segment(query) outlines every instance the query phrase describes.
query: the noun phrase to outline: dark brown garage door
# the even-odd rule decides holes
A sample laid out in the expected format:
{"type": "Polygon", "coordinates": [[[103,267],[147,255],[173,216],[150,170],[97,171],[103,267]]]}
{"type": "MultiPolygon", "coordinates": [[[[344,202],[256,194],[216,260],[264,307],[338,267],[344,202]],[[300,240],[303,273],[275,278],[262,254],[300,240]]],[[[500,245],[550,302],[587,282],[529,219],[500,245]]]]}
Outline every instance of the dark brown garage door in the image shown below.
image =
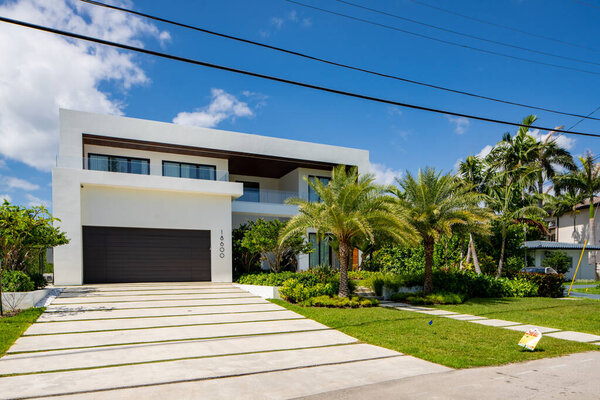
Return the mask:
{"type": "Polygon", "coordinates": [[[187,281],[211,281],[210,246],[210,231],[125,228],[83,226],[83,263],[85,283],[148,282],[187,281]]]}

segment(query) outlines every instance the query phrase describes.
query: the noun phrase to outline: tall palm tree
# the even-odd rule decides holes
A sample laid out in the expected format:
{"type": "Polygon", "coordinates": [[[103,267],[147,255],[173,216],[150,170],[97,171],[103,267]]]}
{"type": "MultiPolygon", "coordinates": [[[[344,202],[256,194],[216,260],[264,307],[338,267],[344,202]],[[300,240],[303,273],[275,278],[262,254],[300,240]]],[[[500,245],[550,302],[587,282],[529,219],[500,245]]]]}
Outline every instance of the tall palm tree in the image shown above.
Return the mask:
{"type": "Polygon", "coordinates": [[[416,179],[411,173],[407,172],[402,179],[396,179],[399,189],[395,190],[398,204],[405,212],[409,222],[421,237],[425,250],[425,270],[424,293],[429,295],[433,290],[433,284],[432,277],[434,245],[441,236],[451,236],[456,226],[477,225],[488,230],[492,214],[485,208],[480,205],[483,196],[464,184],[452,174],[444,174],[428,167],[418,172],[416,179]]]}
{"type": "MultiPolygon", "coordinates": [[[[580,190],[589,202],[589,223],[588,242],[592,245],[596,245],[595,228],[595,197],[600,191],[600,163],[596,163],[593,153],[588,152],[583,156],[578,158],[582,167],[569,173],[557,175],[555,178],[555,190],[559,193],[565,189],[570,188],[574,190],[580,190]]],[[[596,263],[596,256],[595,252],[591,252],[590,262],[596,263]]],[[[597,264],[596,269],[596,279],[600,278],[600,268],[597,264]]]]}
{"type": "Polygon", "coordinates": [[[294,234],[312,228],[316,230],[318,237],[322,238],[326,235],[332,236],[336,243],[334,247],[340,266],[340,274],[339,297],[346,297],[350,295],[348,286],[347,273],[354,242],[364,238],[373,241],[377,233],[392,237],[397,242],[408,245],[414,245],[416,241],[414,229],[407,223],[401,210],[399,210],[393,198],[385,193],[385,188],[375,184],[373,175],[359,175],[356,167],[348,169],[344,166],[338,166],[333,169],[332,178],[326,186],[318,180],[314,181],[305,179],[319,197],[320,202],[311,202],[300,199],[289,199],[286,203],[299,206],[299,214],[291,218],[282,232],[280,241],[294,234]]]}

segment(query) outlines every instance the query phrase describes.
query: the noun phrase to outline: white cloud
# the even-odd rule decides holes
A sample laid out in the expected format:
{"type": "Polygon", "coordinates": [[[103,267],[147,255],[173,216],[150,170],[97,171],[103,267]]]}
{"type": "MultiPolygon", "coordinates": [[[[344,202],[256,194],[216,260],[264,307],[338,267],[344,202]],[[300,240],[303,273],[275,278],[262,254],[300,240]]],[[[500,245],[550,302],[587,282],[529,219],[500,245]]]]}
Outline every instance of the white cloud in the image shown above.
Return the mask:
{"type": "Polygon", "coordinates": [[[31,207],[40,206],[49,207],[50,202],[39,198],[35,196],[28,193],[27,195],[26,193],[26,198],[28,201],[28,206],[31,207]]]}
{"type": "Polygon", "coordinates": [[[21,189],[27,191],[37,190],[41,187],[28,181],[14,177],[4,177],[0,177],[0,185],[7,187],[11,189],[21,189]]]}
{"type": "Polygon", "coordinates": [[[13,201],[12,200],[11,196],[7,194],[0,194],[0,203],[1,203],[5,200],[9,202],[13,201]]]}
{"type": "Polygon", "coordinates": [[[310,28],[312,25],[312,20],[309,18],[303,18],[301,24],[304,28],[310,28]]]}
{"type": "MultiPolygon", "coordinates": [[[[555,134],[551,136],[556,141],[557,145],[567,150],[571,150],[574,147],[576,140],[575,138],[564,135],[555,134]]],[[[551,133],[542,134],[538,129],[528,131],[529,134],[537,139],[537,140],[542,141],[546,140],[551,133]]]]}
{"type": "Polygon", "coordinates": [[[394,170],[380,163],[370,163],[370,170],[369,172],[375,176],[375,182],[379,184],[385,185],[389,185],[394,183],[396,177],[401,177],[403,171],[399,170],[394,170]]]}
{"type": "Polygon", "coordinates": [[[272,17],[271,19],[271,23],[276,29],[280,29],[282,28],[284,23],[284,19],[279,17],[272,17]]]}
{"type": "Polygon", "coordinates": [[[487,145],[482,148],[482,149],[477,155],[477,157],[482,158],[486,157],[490,153],[493,148],[493,146],[491,145],[487,145]]]}
{"type": "Polygon", "coordinates": [[[447,116],[448,121],[452,124],[454,125],[454,132],[457,134],[461,135],[465,133],[468,128],[470,124],[470,122],[467,118],[461,117],[459,117],[447,116]]]}
{"type": "Polygon", "coordinates": [[[292,10],[288,15],[289,20],[293,21],[297,21],[298,19],[297,12],[296,10],[292,10]]]}
{"type": "Polygon", "coordinates": [[[234,96],[221,89],[213,88],[211,91],[211,100],[209,105],[191,112],[180,112],[172,121],[177,124],[211,128],[216,126],[223,121],[227,119],[234,119],[238,117],[253,117],[254,113],[247,103],[239,100],[234,96]]]}
{"type": "Polygon", "coordinates": [[[272,35],[270,34],[280,30],[285,26],[299,26],[306,29],[310,28],[312,25],[312,19],[305,17],[300,17],[298,12],[295,10],[291,10],[290,12],[282,16],[274,16],[270,18],[269,24],[272,29],[264,29],[259,31],[259,35],[263,38],[267,38],[272,35]]]}
{"type": "MultiPolygon", "coordinates": [[[[54,164],[58,140],[58,111],[59,107],[112,114],[122,114],[123,104],[98,88],[101,83],[112,82],[127,90],[130,86],[148,83],[149,79],[130,53],[121,53],[114,49],[79,41],[65,39],[60,36],[1,23],[0,28],[0,52],[3,60],[0,64],[0,155],[23,162],[40,170],[50,170],[54,164]]],[[[0,4],[0,14],[8,17],[142,47],[141,37],[150,36],[164,44],[171,36],[139,18],[120,12],[84,4],[75,0],[18,0],[0,4]]]]}

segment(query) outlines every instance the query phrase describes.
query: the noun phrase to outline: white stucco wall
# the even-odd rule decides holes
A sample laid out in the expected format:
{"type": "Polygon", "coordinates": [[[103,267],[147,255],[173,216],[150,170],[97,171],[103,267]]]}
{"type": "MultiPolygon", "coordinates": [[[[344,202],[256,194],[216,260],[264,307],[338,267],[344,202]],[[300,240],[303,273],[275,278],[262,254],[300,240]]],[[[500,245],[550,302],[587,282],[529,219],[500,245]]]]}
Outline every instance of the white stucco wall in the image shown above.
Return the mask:
{"type": "MultiPolygon", "coordinates": [[[[571,243],[583,243],[588,236],[589,230],[589,209],[581,209],[579,213],[567,213],[557,219],[558,224],[556,241],[571,243]]],[[[595,245],[600,245],[600,223],[597,217],[595,218],[596,226],[596,241],[595,245]]]]}
{"type": "MultiPolygon", "coordinates": [[[[581,261],[577,275],[577,279],[595,279],[595,265],[588,262],[588,251],[586,251],[581,261]]],[[[572,262],[571,267],[564,277],[571,279],[575,273],[579,259],[581,254],[581,250],[552,250],[555,251],[559,251],[567,254],[571,258],[572,262]]],[[[542,263],[547,251],[549,250],[538,249],[534,250],[528,250],[528,252],[534,259],[534,266],[542,266],[542,263]]]]}

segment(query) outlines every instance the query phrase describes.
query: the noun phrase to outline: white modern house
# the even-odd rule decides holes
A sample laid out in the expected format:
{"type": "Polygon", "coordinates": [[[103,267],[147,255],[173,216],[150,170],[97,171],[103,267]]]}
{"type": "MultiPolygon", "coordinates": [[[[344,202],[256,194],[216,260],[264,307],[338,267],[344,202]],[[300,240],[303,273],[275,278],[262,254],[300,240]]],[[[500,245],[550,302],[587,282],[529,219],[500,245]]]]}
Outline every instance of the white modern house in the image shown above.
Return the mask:
{"type": "MultiPolygon", "coordinates": [[[[588,242],[584,250],[584,243],[589,237],[589,212],[590,202],[588,200],[583,203],[575,207],[575,209],[560,216],[552,218],[548,220],[549,228],[551,235],[551,241],[534,241],[526,242],[525,246],[529,255],[533,257],[535,261],[535,266],[541,266],[546,255],[553,251],[560,251],[566,253],[571,259],[572,265],[566,276],[572,278],[583,250],[584,252],[577,275],[577,279],[595,279],[595,274],[596,264],[590,255],[594,252],[597,254],[596,260],[600,262],[600,224],[596,221],[595,243],[588,242]]],[[[600,198],[596,198],[593,205],[597,208],[600,203],[600,198]]]]}
{"type": "MultiPolygon", "coordinates": [[[[334,166],[340,164],[356,166],[363,172],[369,171],[369,152],[364,150],[159,122],[60,109],[60,141],[56,167],[52,172],[53,194],[53,214],[62,221],[58,224],[67,234],[71,242],[54,250],[55,283],[59,285],[77,285],[88,283],[171,281],[211,281],[228,282],[232,280],[231,230],[243,223],[260,217],[287,219],[297,213],[297,207],[283,203],[288,197],[315,198],[304,178],[328,181],[334,166]]],[[[309,235],[316,248],[314,252],[299,259],[299,267],[304,270],[312,264],[332,263],[332,250],[309,235]]]]}

